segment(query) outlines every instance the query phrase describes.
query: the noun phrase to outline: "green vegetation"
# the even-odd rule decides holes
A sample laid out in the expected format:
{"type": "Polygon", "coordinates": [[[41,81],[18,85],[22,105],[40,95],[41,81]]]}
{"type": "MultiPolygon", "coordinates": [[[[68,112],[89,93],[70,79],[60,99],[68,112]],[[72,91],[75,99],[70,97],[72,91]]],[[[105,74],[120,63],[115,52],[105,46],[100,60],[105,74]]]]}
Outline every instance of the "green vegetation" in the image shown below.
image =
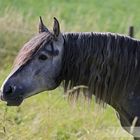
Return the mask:
{"type": "MultiPolygon", "coordinates": [[[[18,51],[27,40],[28,40],[37,32],[38,18],[41,14],[48,27],[52,27],[53,18],[54,16],[58,18],[60,22],[62,31],[72,32],[81,31],[92,31],[115,32],[127,34],[129,25],[134,25],[135,29],[135,35],[138,39],[140,36],[140,15],[139,17],[140,10],[139,5],[140,1],[138,0],[88,0],[41,0],[43,1],[35,0],[1,0],[0,3],[0,86],[3,81],[10,71],[13,61],[18,51]]],[[[125,132],[120,136],[127,136],[125,137],[118,137],[120,132],[114,130],[114,128],[123,131],[113,109],[109,107],[104,110],[96,105],[92,102],[90,106],[84,101],[80,100],[75,106],[70,104],[67,100],[63,98],[63,90],[59,88],[56,90],[48,93],[43,93],[28,99],[19,107],[8,107],[2,102],[0,102],[0,140],[71,140],[109,140],[113,138],[117,140],[127,140],[133,138],[125,132]]]]}

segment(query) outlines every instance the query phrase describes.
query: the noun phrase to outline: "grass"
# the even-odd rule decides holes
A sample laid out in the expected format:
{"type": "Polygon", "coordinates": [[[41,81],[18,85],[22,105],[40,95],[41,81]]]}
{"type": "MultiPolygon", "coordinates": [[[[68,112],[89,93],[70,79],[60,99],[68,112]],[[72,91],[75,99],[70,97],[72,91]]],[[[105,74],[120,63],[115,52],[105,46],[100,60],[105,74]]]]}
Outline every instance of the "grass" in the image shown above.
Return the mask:
{"type": "MultiPolygon", "coordinates": [[[[139,4],[139,0],[105,0],[107,1],[101,0],[59,0],[44,0],[40,1],[34,0],[11,0],[13,1],[5,0],[1,0],[0,3],[0,86],[3,81],[11,70],[12,63],[18,51],[21,47],[31,36],[37,32],[38,18],[41,15],[49,28],[51,28],[54,16],[58,18],[60,22],[62,31],[92,31],[115,32],[127,34],[129,25],[134,25],[136,30],[135,35],[136,39],[140,37],[140,29],[139,25],[140,21],[139,15],[140,11],[139,4]]],[[[81,100],[74,106],[69,104],[67,100],[63,98],[63,90],[59,88],[52,93],[48,92],[42,93],[26,100],[20,107],[8,107],[2,102],[0,102],[0,139],[3,140],[64,140],[99,140],[97,139],[108,140],[112,139],[121,140],[127,140],[133,138],[122,129],[113,109],[110,107],[104,110],[93,103],[90,106],[81,100]],[[116,131],[117,128],[120,131],[116,131]],[[124,137],[119,137],[120,135],[124,137]]]]}

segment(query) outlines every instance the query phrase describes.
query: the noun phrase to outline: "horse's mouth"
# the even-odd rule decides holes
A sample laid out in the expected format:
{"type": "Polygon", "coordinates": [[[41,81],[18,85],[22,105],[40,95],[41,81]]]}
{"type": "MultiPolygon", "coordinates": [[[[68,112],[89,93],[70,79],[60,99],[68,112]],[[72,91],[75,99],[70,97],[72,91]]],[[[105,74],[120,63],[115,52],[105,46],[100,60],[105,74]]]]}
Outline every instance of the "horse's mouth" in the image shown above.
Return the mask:
{"type": "Polygon", "coordinates": [[[17,106],[21,105],[21,104],[23,101],[23,99],[21,98],[13,100],[8,100],[7,102],[7,106],[17,106]]]}
{"type": "Polygon", "coordinates": [[[0,97],[3,102],[4,100],[7,104],[7,106],[18,106],[23,102],[23,98],[21,97],[16,97],[5,100],[1,94],[1,97],[0,97]]]}

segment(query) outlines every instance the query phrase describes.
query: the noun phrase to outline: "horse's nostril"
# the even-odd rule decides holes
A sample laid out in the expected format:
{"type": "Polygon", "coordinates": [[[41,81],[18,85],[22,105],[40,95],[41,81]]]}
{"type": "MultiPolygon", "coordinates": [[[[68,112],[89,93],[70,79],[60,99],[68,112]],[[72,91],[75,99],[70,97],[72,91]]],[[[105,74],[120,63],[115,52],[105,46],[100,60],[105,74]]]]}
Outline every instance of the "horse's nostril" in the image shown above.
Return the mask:
{"type": "Polygon", "coordinates": [[[11,86],[10,86],[6,88],[4,92],[6,93],[4,94],[10,94],[14,92],[14,88],[11,86]]]}

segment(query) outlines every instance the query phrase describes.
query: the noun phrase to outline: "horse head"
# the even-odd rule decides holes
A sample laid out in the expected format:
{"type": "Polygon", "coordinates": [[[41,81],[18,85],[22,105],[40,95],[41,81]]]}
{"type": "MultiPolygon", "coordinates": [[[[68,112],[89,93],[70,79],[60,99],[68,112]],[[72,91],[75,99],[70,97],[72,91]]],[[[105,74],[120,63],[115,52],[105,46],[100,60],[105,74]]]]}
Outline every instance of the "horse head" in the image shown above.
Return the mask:
{"type": "Polygon", "coordinates": [[[39,33],[25,44],[20,51],[15,60],[12,72],[10,74],[3,84],[1,89],[2,93],[1,95],[1,99],[7,102],[7,105],[16,105],[14,106],[20,105],[25,98],[46,90],[51,90],[56,88],[60,83],[61,82],[60,77],[61,65],[62,61],[63,47],[64,40],[60,31],[59,21],[55,17],[54,20],[53,31],[49,31],[45,25],[44,25],[42,20],[40,16],[39,33]]]}

